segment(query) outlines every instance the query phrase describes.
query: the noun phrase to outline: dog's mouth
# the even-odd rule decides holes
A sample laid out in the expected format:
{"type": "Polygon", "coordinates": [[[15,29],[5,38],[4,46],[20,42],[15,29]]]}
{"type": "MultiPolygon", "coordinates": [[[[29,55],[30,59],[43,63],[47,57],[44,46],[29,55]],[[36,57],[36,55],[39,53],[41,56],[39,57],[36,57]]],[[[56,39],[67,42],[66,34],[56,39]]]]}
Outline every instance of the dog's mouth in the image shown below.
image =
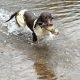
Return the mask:
{"type": "Polygon", "coordinates": [[[47,26],[43,27],[48,31],[52,33],[53,34],[58,35],[59,34],[59,30],[56,28],[53,27],[55,26],[48,26],[46,27],[47,26]]]}
{"type": "Polygon", "coordinates": [[[53,34],[58,35],[59,34],[59,30],[52,25],[54,24],[49,24],[39,23],[39,25],[42,29],[43,28],[48,31],[52,33],[53,34]]]}

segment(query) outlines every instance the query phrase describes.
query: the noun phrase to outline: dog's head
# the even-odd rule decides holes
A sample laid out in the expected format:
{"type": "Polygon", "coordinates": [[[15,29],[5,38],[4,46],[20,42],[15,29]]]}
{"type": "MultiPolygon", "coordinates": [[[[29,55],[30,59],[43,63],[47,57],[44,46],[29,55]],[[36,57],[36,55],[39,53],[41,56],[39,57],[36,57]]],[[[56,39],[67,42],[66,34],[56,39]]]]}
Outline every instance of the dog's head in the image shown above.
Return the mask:
{"type": "Polygon", "coordinates": [[[60,32],[56,29],[55,28],[53,25],[52,19],[53,20],[54,19],[52,15],[50,15],[52,14],[48,12],[44,12],[39,15],[41,16],[39,16],[37,21],[35,27],[38,25],[42,28],[43,28],[49,31],[53,34],[58,34],[60,32]]]}

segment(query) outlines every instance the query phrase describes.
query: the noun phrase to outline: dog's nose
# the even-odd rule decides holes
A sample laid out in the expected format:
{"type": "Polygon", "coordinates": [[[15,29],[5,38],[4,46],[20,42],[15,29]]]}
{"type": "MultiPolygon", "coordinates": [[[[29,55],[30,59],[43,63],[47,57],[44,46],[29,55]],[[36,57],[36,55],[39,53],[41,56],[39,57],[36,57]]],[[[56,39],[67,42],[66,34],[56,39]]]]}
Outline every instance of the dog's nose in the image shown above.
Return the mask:
{"type": "Polygon", "coordinates": [[[47,22],[47,26],[53,26],[53,25],[52,21],[48,20],[47,22]]]}

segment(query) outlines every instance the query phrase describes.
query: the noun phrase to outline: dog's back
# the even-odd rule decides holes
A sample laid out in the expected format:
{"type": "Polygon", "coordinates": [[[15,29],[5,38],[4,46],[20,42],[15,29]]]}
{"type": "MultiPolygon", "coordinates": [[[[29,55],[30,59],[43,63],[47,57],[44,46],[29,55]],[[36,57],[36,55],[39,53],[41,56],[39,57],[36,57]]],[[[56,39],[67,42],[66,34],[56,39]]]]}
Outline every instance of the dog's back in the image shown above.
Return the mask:
{"type": "Polygon", "coordinates": [[[25,9],[23,10],[18,11],[14,13],[10,16],[10,17],[6,22],[10,21],[14,16],[15,18],[17,23],[19,27],[25,27],[26,25],[31,28],[32,26],[33,28],[34,21],[36,18],[35,14],[25,9]]]}

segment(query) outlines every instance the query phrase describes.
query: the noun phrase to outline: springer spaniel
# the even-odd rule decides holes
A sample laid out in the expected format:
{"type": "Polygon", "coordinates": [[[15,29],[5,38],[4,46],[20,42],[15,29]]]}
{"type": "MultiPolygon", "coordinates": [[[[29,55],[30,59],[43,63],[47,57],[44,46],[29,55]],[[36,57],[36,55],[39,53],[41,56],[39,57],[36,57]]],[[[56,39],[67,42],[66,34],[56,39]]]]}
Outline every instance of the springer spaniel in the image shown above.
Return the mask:
{"type": "Polygon", "coordinates": [[[14,16],[16,21],[16,22],[18,26],[18,28],[26,29],[27,27],[32,31],[33,41],[34,42],[38,40],[40,38],[44,37],[46,35],[50,36],[48,35],[52,34],[56,34],[56,35],[60,32],[56,29],[54,28],[56,27],[54,27],[52,22],[53,18],[51,14],[52,13],[46,12],[42,12],[39,17],[36,17],[35,14],[29,11],[24,9],[25,10],[21,10],[16,12],[10,16],[10,17],[6,22],[10,21],[14,16]]]}

